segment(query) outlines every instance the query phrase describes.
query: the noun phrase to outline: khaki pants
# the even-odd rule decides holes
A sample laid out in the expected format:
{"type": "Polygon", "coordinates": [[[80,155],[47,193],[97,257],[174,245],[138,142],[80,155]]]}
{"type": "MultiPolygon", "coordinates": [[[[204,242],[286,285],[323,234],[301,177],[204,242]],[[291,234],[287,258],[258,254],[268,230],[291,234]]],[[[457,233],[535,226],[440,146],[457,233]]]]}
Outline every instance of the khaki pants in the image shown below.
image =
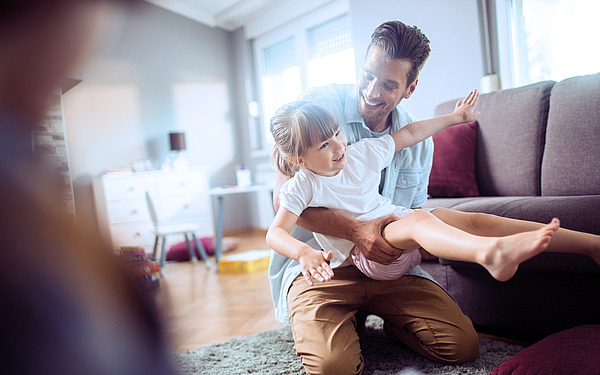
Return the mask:
{"type": "Polygon", "coordinates": [[[397,338],[422,356],[441,363],[456,364],[475,360],[478,355],[478,337],[469,318],[464,315],[456,303],[441,287],[429,280],[415,276],[404,276],[394,281],[378,281],[367,278],[355,267],[336,268],[334,278],[330,281],[309,286],[301,274],[293,283],[288,294],[288,303],[296,350],[308,374],[360,374],[364,366],[357,333],[355,313],[359,310],[377,315],[384,319],[384,330],[390,335],[397,338]]]}

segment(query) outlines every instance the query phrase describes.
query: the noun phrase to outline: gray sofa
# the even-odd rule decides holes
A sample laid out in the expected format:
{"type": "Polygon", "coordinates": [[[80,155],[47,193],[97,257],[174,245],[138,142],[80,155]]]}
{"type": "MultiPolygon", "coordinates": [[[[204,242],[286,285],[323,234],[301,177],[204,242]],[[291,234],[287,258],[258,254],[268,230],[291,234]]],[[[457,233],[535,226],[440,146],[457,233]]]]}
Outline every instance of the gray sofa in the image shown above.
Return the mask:
{"type": "MultiPolygon", "coordinates": [[[[430,198],[425,207],[446,207],[469,212],[484,212],[512,218],[548,222],[554,217],[559,217],[562,227],[600,235],[600,74],[569,78],[560,82],[546,81],[518,88],[498,91],[480,96],[478,107],[482,114],[478,121],[475,161],[475,176],[480,196],[464,198],[430,198]]],[[[506,282],[495,281],[481,266],[462,262],[439,260],[424,262],[423,267],[435,277],[454,297],[466,315],[470,317],[479,330],[532,340],[556,332],[582,324],[600,323],[600,266],[586,256],[544,253],[522,264],[514,277],[506,282]]],[[[456,100],[440,104],[436,109],[436,115],[451,112],[456,100]]]]}

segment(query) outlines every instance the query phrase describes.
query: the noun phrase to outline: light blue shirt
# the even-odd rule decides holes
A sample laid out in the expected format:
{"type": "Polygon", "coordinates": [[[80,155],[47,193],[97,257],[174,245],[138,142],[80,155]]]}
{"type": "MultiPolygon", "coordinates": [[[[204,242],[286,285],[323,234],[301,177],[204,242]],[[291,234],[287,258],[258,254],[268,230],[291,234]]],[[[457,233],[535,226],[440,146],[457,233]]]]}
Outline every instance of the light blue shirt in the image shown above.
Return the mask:
{"type": "MultiPolygon", "coordinates": [[[[390,166],[386,169],[382,195],[391,199],[395,205],[411,208],[423,207],[427,199],[427,188],[433,157],[433,140],[429,138],[424,141],[395,153],[390,166]]],[[[325,107],[335,116],[340,124],[341,130],[351,144],[363,138],[371,138],[377,136],[364,124],[363,119],[358,111],[358,94],[356,85],[331,85],[307,90],[300,98],[325,107]]],[[[270,287],[275,309],[275,317],[278,321],[287,322],[288,318],[287,293],[293,281],[301,272],[301,268],[298,262],[272,251],[269,268],[270,287]]],[[[416,120],[401,107],[397,106],[392,113],[392,132],[416,120]]],[[[297,226],[290,234],[316,248],[319,248],[311,233],[297,226]]],[[[433,279],[418,266],[406,273],[433,279]]]]}

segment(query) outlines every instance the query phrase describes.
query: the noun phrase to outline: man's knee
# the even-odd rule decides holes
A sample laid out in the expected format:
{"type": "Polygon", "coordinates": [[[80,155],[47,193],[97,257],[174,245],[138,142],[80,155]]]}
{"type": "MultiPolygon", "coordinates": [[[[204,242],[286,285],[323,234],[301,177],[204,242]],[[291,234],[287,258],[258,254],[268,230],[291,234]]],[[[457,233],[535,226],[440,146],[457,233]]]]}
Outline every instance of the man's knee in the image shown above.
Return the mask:
{"type": "Polygon", "coordinates": [[[452,345],[448,345],[437,353],[436,352],[438,361],[448,364],[460,364],[473,361],[479,356],[479,340],[476,331],[474,330],[457,330],[454,334],[454,341],[452,345]]]}
{"type": "Polygon", "coordinates": [[[310,358],[306,356],[302,356],[302,360],[307,374],[332,375],[350,375],[361,374],[364,366],[364,361],[360,351],[356,352],[351,350],[345,350],[342,348],[328,353],[320,353],[316,356],[310,358]]]}
{"type": "Polygon", "coordinates": [[[411,324],[401,327],[395,326],[386,321],[384,324],[384,329],[388,337],[399,339],[416,352],[425,357],[433,361],[446,364],[459,364],[472,361],[478,357],[479,351],[479,345],[478,336],[467,317],[462,324],[455,324],[439,326],[434,329],[431,327],[433,322],[422,319],[417,319],[411,324]]]}

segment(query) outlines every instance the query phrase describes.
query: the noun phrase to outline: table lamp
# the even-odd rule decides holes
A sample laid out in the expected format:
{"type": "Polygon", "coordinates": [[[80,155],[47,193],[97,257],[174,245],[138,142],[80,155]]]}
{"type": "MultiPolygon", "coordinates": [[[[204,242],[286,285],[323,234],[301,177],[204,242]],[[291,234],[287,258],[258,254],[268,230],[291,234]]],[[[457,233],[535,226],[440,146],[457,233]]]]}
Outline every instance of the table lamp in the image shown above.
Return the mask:
{"type": "Polygon", "coordinates": [[[171,155],[170,159],[172,160],[172,169],[184,169],[189,166],[189,162],[185,153],[186,149],[185,132],[170,132],[169,135],[171,155]]]}

